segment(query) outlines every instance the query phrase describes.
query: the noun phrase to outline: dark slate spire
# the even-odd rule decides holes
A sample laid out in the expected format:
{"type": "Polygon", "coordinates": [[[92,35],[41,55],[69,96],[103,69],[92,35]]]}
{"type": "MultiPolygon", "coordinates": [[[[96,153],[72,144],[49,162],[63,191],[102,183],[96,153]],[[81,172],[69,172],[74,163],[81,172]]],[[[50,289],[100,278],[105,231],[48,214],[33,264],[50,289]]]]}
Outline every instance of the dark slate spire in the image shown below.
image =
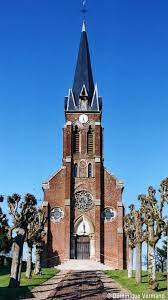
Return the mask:
{"type": "Polygon", "coordinates": [[[85,86],[87,91],[89,103],[91,103],[94,91],[94,83],[93,79],[91,63],[90,58],[89,48],[85,24],[83,21],[82,32],[81,37],[79,50],[76,68],[73,86],[72,90],[74,95],[76,106],[80,105],[79,104],[79,98],[84,84],[85,86]]]}
{"type": "Polygon", "coordinates": [[[77,112],[86,111],[102,112],[102,98],[98,94],[97,85],[94,86],[94,84],[91,65],[87,35],[85,26],[85,22],[83,22],[82,31],[78,56],[77,63],[74,80],[73,87],[74,88],[70,89],[67,97],[65,97],[65,111],[77,112]]]}

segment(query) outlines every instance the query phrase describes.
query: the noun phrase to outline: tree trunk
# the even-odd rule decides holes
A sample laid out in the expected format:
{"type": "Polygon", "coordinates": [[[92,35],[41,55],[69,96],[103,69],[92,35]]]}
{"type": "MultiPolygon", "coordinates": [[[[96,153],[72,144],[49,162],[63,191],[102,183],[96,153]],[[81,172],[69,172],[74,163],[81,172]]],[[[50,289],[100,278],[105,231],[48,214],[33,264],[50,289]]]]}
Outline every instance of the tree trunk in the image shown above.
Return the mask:
{"type": "Polygon", "coordinates": [[[155,247],[154,243],[150,243],[152,244],[149,243],[149,277],[150,276],[152,280],[156,280],[156,273],[155,258],[155,247]]]}
{"type": "Polygon", "coordinates": [[[133,272],[133,249],[134,248],[130,247],[128,249],[128,278],[132,278],[133,272]]]}
{"type": "Polygon", "coordinates": [[[152,290],[157,290],[158,286],[158,284],[156,278],[156,270],[155,253],[155,244],[153,243],[149,244],[149,285],[152,290]]]}
{"type": "Polygon", "coordinates": [[[147,241],[147,270],[148,272],[149,264],[149,246],[147,241]]]}
{"type": "Polygon", "coordinates": [[[36,256],[35,265],[34,274],[38,275],[39,273],[40,275],[41,269],[41,252],[36,245],[36,256]]]}
{"type": "Polygon", "coordinates": [[[28,247],[27,252],[27,259],[26,274],[26,278],[30,278],[29,279],[31,278],[32,268],[32,243],[31,245],[28,241],[27,243],[27,249],[28,247]]]}
{"type": "Polygon", "coordinates": [[[148,269],[150,278],[154,281],[156,280],[156,268],[155,264],[156,266],[155,259],[155,245],[154,228],[154,222],[152,222],[148,227],[149,238],[148,243],[148,261],[149,259],[148,263],[149,265],[148,269]]]}
{"type": "Polygon", "coordinates": [[[149,261],[149,265],[148,269],[149,275],[149,288],[153,290],[157,290],[158,288],[158,283],[156,279],[156,269],[155,252],[155,245],[156,243],[154,231],[154,222],[151,222],[148,227],[148,248],[149,258],[148,256],[149,261]]]}
{"type": "Polygon", "coordinates": [[[142,257],[141,259],[142,252],[141,254],[142,250],[142,245],[139,241],[136,245],[136,282],[139,283],[141,282],[142,274],[142,261],[141,263],[142,257]]]}
{"type": "Polygon", "coordinates": [[[22,263],[23,246],[25,239],[25,230],[20,228],[17,233],[17,235],[13,244],[13,252],[11,268],[11,272],[9,284],[9,287],[14,288],[19,286],[20,284],[21,271],[22,263]]]}
{"type": "Polygon", "coordinates": [[[167,235],[167,239],[166,237],[167,245],[167,259],[166,264],[167,278],[167,294],[168,292],[168,220],[167,223],[167,233],[166,231],[167,235]]]}

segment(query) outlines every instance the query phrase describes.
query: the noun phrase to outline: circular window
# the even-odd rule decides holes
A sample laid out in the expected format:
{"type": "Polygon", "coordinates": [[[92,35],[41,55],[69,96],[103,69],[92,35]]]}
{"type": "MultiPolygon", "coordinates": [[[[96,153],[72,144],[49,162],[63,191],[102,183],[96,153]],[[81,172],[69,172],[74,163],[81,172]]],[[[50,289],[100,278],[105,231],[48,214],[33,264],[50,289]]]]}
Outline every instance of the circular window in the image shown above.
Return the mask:
{"type": "Polygon", "coordinates": [[[50,217],[51,221],[56,222],[60,222],[63,217],[64,217],[64,213],[62,209],[63,208],[55,207],[57,208],[53,208],[50,213],[50,217]]]}
{"type": "Polygon", "coordinates": [[[74,199],[75,207],[81,211],[86,211],[90,209],[93,205],[93,198],[91,194],[89,192],[85,191],[79,191],[81,192],[77,192],[74,196],[74,199]]]}
{"type": "Polygon", "coordinates": [[[105,208],[102,215],[105,221],[107,222],[111,222],[116,216],[116,212],[113,208],[107,207],[109,208],[105,208]]]}

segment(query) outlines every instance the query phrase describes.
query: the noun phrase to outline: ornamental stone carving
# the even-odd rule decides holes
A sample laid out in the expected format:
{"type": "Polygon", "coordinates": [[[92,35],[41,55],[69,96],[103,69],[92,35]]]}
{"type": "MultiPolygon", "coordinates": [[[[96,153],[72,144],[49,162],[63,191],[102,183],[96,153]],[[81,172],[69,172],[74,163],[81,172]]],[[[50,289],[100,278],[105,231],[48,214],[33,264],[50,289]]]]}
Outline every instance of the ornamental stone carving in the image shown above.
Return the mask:
{"type": "Polygon", "coordinates": [[[78,210],[82,211],[86,211],[90,209],[93,205],[93,198],[91,194],[89,192],[85,191],[80,191],[76,193],[75,192],[74,199],[75,206],[78,210]]]}
{"type": "Polygon", "coordinates": [[[105,221],[106,222],[110,222],[114,220],[116,216],[116,210],[114,210],[114,209],[110,207],[106,207],[102,213],[102,217],[105,221]]]}
{"type": "Polygon", "coordinates": [[[80,160],[80,164],[79,162],[80,168],[86,168],[87,164],[86,160],[84,159],[80,160]]]}
{"type": "Polygon", "coordinates": [[[64,216],[64,212],[63,209],[59,207],[56,207],[52,209],[50,213],[50,217],[51,221],[57,223],[61,221],[61,218],[62,220],[64,216]]]}

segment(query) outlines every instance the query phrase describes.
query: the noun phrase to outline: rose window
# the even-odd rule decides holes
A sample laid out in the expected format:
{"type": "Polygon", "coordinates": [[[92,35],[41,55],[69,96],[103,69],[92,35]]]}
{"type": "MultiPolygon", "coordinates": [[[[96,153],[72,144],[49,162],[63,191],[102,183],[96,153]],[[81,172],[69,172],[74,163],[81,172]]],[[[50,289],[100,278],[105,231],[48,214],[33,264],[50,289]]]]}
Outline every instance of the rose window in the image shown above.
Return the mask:
{"type": "Polygon", "coordinates": [[[93,205],[93,198],[91,194],[89,192],[85,191],[82,191],[75,193],[74,197],[75,207],[81,211],[86,211],[90,209],[93,205]]]}

